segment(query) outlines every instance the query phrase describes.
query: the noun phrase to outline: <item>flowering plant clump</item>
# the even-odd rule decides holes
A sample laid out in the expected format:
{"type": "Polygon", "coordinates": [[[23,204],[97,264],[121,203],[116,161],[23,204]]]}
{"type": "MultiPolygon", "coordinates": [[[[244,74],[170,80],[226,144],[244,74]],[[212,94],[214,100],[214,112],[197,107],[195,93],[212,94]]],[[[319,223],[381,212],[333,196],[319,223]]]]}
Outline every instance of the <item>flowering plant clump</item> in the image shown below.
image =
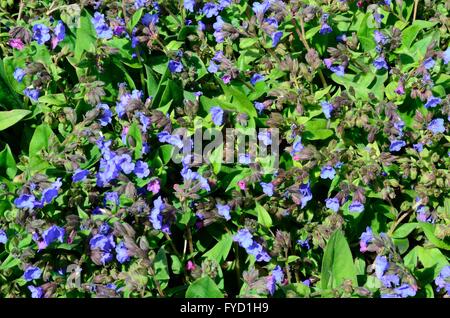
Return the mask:
{"type": "Polygon", "coordinates": [[[66,297],[450,297],[450,64],[448,1],[386,0],[288,0],[166,0],[80,1],[47,0],[41,1],[1,1],[0,119],[0,297],[66,297]]]}

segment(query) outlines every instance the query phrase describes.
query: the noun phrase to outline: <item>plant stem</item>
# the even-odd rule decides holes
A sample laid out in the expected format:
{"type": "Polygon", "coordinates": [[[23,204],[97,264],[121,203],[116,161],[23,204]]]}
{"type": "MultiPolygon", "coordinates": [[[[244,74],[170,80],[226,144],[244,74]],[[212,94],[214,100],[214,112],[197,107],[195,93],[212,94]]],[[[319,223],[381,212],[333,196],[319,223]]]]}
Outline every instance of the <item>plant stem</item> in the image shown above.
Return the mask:
{"type": "Polygon", "coordinates": [[[235,263],[236,261],[235,267],[236,269],[237,283],[240,290],[241,284],[241,272],[240,267],[239,250],[239,246],[237,242],[234,243],[235,253],[235,263]]]}
{"type": "Polygon", "coordinates": [[[416,0],[414,2],[413,20],[413,23],[416,19],[416,15],[417,14],[418,2],[420,1],[416,0]]]}
{"type": "Polygon", "coordinates": [[[167,240],[171,246],[175,254],[181,259],[182,257],[178,250],[177,249],[170,236],[166,233],[164,233],[167,240]]]}
{"type": "Polygon", "coordinates": [[[21,0],[19,6],[19,10],[17,20],[18,21],[20,20],[23,12],[24,5],[24,1],[22,0],[21,0]]]}

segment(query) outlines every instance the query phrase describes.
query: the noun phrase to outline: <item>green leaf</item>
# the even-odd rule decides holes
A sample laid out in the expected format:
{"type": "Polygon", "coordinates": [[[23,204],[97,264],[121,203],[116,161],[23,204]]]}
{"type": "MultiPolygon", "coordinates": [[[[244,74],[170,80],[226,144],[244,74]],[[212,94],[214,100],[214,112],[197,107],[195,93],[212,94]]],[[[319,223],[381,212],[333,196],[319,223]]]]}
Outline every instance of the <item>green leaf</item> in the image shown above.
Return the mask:
{"type": "Polygon", "coordinates": [[[232,246],[233,241],[233,237],[231,233],[224,233],[221,238],[216,244],[216,245],[203,255],[205,257],[208,259],[213,260],[219,262],[224,261],[227,257],[232,246]]]}
{"type": "Polygon", "coordinates": [[[76,39],[74,56],[77,63],[81,60],[82,55],[85,51],[93,53],[95,52],[95,43],[97,38],[95,30],[91,21],[92,18],[86,10],[83,10],[82,14],[81,14],[79,27],[77,28],[76,35],[76,39]]]}
{"type": "Polygon", "coordinates": [[[48,162],[42,159],[39,152],[43,149],[48,149],[49,143],[49,139],[53,134],[53,130],[46,124],[44,123],[37,127],[30,142],[29,151],[30,160],[29,171],[31,175],[35,172],[45,169],[49,166],[48,162]]]}
{"type": "Polygon", "coordinates": [[[219,289],[215,282],[209,277],[205,276],[198,279],[191,284],[187,290],[185,296],[187,298],[222,298],[224,297],[222,293],[219,289]]]}
{"type": "Polygon", "coordinates": [[[156,255],[154,262],[155,278],[162,282],[170,280],[170,276],[166,254],[164,247],[161,247],[156,255]]]}
{"type": "Polygon", "coordinates": [[[376,48],[376,44],[373,37],[373,29],[368,27],[368,20],[372,15],[371,13],[367,12],[362,20],[360,27],[357,33],[357,35],[362,47],[363,47],[364,51],[370,51],[376,48]]]}
{"type": "Polygon", "coordinates": [[[133,29],[139,22],[140,21],[144,11],[144,8],[140,8],[134,13],[132,17],[128,23],[127,29],[129,30],[133,30],[133,29]]]}
{"type": "Polygon", "coordinates": [[[245,94],[236,88],[232,86],[228,86],[222,83],[221,82],[221,86],[224,92],[227,97],[232,97],[232,105],[236,105],[237,106],[233,106],[234,110],[240,112],[244,112],[248,114],[249,116],[253,117],[257,117],[257,113],[255,108],[253,104],[245,94]]]}
{"type": "Polygon", "coordinates": [[[25,117],[31,113],[32,112],[28,110],[18,109],[13,109],[15,110],[5,111],[0,111],[0,131],[4,130],[14,125],[25,117]]]}
{"type": "Polygon", "coordinates": [[[323,290],[335,288],[341,285],[346,279],[351,279],[353,286],[357,286],[357,281],[352,254],[350,248],[344,235],[341,230],[338,230],[333,233],[326,246],[322,262],[321,285],[323,290]]]}
{"type": "Polygon", "coordinates": [[[419,227],[419,224],[417,223],[408,223],[402,225],[395,230],[392,235],[393,238],[405,238],[415,229],[419,227]]]}
{"type": "Polygon", "coordinates": [[[419,222],[420,225],[426,236],[429,241],[437,247],[442,249],[449,250],[450,250],[450,245],[447,243],[437,238],[434,233],[435,227],[434,225],[429,223],[423,222],[419,222]]]}
{"type": "Polygon", "coordinates": [[[416,41],[419,33],[422,29],[429,28],[433,27],[438,22],[433,22],[420,20],[416,20],[412,25],[403,30],[402,35],[402,46],[409,49],[414,41],[416,41]]]}
{"type": "Polygon", "coordinates": [[[132,137],[134,141],[135,145],[134,146],[134,155],[135,159],[140,159],[142,156],[142,152],[143,144],[141,132],[137,124],[133,123],[130,127],[128,131],[127,138],[127,144],[130,142],[129,137],[132,137]]]}
{"type": "Polygon", "coordinates": [[[0,269],[1,271],[6,270],[13,267],[18,265],[21,263],[20,259],[14,258],[10,253],[7,258],[4,260],[0,266],[0,269]]]}
{"type": "Polygon", "coordinates": [[[6,174],[9,178],[11,180],[14,178],[17,172],[17,169],[15,160],[13,156],[10,148],[8,144],[7,143],[5,147],[0,153],[0,175],[2,175],[6,174]]]}
{"type": "Polygon", "coordinates": [[[272,220],[270,215],[263,206],[262,206],[258,203],[256,203],[256,207],[255,210],[257,214],[258,222],[260,224],[264,226],[265,227],[270,228],[272,225],[272,220]]]}

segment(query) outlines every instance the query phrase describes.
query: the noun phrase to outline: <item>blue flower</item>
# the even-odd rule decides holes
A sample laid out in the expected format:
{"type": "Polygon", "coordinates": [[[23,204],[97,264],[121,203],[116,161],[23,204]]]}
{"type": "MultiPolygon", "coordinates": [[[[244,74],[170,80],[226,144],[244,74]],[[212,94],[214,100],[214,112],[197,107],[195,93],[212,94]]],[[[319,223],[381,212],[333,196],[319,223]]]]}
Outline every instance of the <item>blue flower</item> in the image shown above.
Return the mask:
{"type": "Polygon", "coordinates": [[[48,27],[42,24],[35,24],[32,29],[33,31],[33,39],[34,39],[39,43],[37,44],[42,45],[44,44],[48,41],[50,40],[50,31],[48,27]]]}
{"type": "Polygon", "coordinates": [[[36,204],[36,199],[34,195],[30,194],[23,194],[14,200],[14,204],[15,204],[17,208],[22,209],[28,208],[30,210],[34,208],[36,204]]]}
{"type": "Polygon", "coordinates": [[[218,5],[212,2],[209,2],[205,4],[202,10],[202,13],[206,15],[207,18],[210,18],[219,14],[219,9],[218,5]]]}
{"type": "Polygon", "coordinates": [[[440,104],[442,100],[439,97],[429,96],[424,106],[427,108],[433,108],[440,104]]]}
{"type": "Polygon", "coordinates": [[[345,75],[345,67],[342,65],[336,65],[338,66],[333,65],[329,67],[330,70],[338,76],[342,77],[343,76],[345,75]]]}
{"type": "Polygon", "coordinates": [[[372,229],[370,227],[366,227],[366,231],[361,234],[360,239],[360,251],[363,252],[367,251],[368,244],[372,242],[373,238],[374,238],[373,235],[372,229]]]}
{"type": "Polygon", "coordinates": [[[274,186],[271,182],[267,183],[263,182],[260,182],[261,188],[262,186],[263,191],[267,196],[271,197],[273,195],[274,191],[274,186]]]}
{"type": "Polygon", "coordinates": [[[213,25],[213,27],[215,31],[213,34],[217,43],[221,43],[224,42],[225,36],[226,35],[223,31],[224,22],[223,19],[219,16],[216,17],[216,21],[213,25]]]}
{"type": "Polygon", "coordinates": [[[435,283],[437,287],[437,291],[440,292],[443,288],[449,296],[450,294],[450,279],[449,281],[450,273],[450,265],[446,265],[448,266],[443,267],[440,272],[438,276],[435,279],[435,283]]]}
{"type": "Polygon", "coordinates": [[[335,176],[336,172],[334,168],[331,166],[330,165],[323,167],[321,170],[320,177],[323,179],[327,179],[333,180],[335,176]]]}
{"type": "Polygon", "coordinates": [[[402,140],[392,140],[389,148],[390,152],[397,152],[401,150],[406,144],[406,142],[402,140]]]}
{"type": "Polygon", "coordinates": [[[232,2],[232,0],[219,0],[219,9],[222,10],[230,6],[232,2]]]}
{"type": "Polygon", "coordinates": [[[77,169],[74,172],[73,176],[72,174],[72,181],[75,182],[80,182],[86,179],[86,178],[89,174],[89,170],[77,169]]]}
{"type": "Polygon", "coordinates": [[[168,143],[172,145],[181,149],[183,148],[183,143],[179,136],[172,135],[166,131],[164,131],[158,134],[158,138],[160,142],[168,143]]]}
{"type": "Polygon", "coordinates": [[[209,71],[207,72],[213,73],[213,74],[219,71],[219,67],[215,62],[211,60],[207,70],[209,71]]]}
{"type": "Polygon", "coordinates": [[[394,274],[386,274],[380,278],[381,281],[384,286],[390,288],[393,286],[398,286],[400,282],[400,279],[398,275],[394,274]]]}
{"type": "Polygon", "coordinates": [[[322,35],[324,35],[332,32],[333,31],[331,27],[325,22],[326,23],[322,23],[319,33],[322,35]]]}
{"type": "Polygon", "coordinates": [[[264,76],[258,73],[255,73],[250,80],[250,83],[254,86],[257,82],[264,81],[264,76]]]}
{"type": "Polygon", "coordinates": [[[251,154],[239,154],[238,157],[238,163],[246,165],[250,164],[252,161],[250,155],[251,154]]]}
{"type": "Polygon", "coordinates": [[[23,92],[25,96],[29,97],[30,99],[34,101],[38,101],[40,93],[40,89],[26,88],[23,92]]]}
{"type": "Polygon", "coordinates": [[[423,151],[423,143],[420,142],[416,144],[413,144],[413,148],[419,153],[423,151]]]}
{"type": "Polygon", "coordinates": [[[120,201],[118,193],[114,191],[109,191],[111,192],[106,192],[104,198],[104,204],[113,203],[111,204],[117,205],[121,202],[120,201]]]}
{"type": "Polygon", "coordinates": [[[7,242],[7,236],[5,231],[4,230],[0,230],[0,244],[6,244],[7,242]]]}
{"type": "Polygon", "coordinates": [[[221,126],[223,123],[223,117],[224,111],[219,106],[215,106],[210,109],[210,112],[213,123],[217,126],[221,126]]]}
{"type": "Polygon", "coordinates": [[[147,0],[135,0],[134,3],[135,10],[136,9],[138,9],[144,7],[146,4],[147,0]]]}
{"type": "Polygon", "coordinates": [[[21,68],[16,68],[13,74],[14,79],[18,82],[22,82],[23,79],[26,74],[26,72],[21,68]]]}
{"type": "Polygon", "coordinates": [[[238,244],[242,247],[245,248],[245,249],[249,247],[253,244],[253,237],[249,230],[247,229],[240,229],[237,233],[233,238],[234,241],[239,243],[238,244]]]}
{"type": "Polygon", "coordinates": [[[134,172],[136,175],[138,177],[142,179],[146,177],[150,174],[150,171],[146,162],[139,160],[136,163],[134,170],[134,172]]]}
{"type": "Polygon", "coordinates": [[[377,278],[381,279],[384,274],[389,267],[389,263],[386,257],[387,256],[382,256],[378,255],[376,258],[374,263],[375,267],[375,273],[377,277],[377,278]]]}
{"type": "Polygon", "coordinates": [[[152,14],[146,13],[142,18],[141,22],[142,22],[143,25],[147,26],[151,25],[155,25],[159,22],[159,18],[158,14],[152,14]]]}
{"type": "Polygon", "coordinates": [[[423,66],[427,69],[429,70],[430,69],[434,67],[435,64],[435,60],[434,62],[433,58],[430,57],[428,58],[427,59],[423,61],[423,66]]]}
{"type": "Polygon", "coordinates": [[[412,288],[409,284],[404,284],[394,290],[400,297],[405,298],[409,296],[413,297],[414,296],[416,295],[416,290],[412,288]]]}
{"type": "Polygon", "coordinates": [[[128,250],[126,247],[124,242],[122,241],[119,243],[118,243],[115,249],[116,253],[116,259],[122,264],[125,262],[129,261],[130,257],[128,250]]]}
{"type": "Polygon", "coordinates": [[[292,149],[293,150],[289,153],[293,156],[298,153],[302,150],[304,149],[304,147],[301,141],[301,137],[297,135],[293,143],[292,149]]]}
{"type": "Polygon", "coordinates": [[[258,139],[266,146],[268,146],[272,144],[272,136],[270,132],[271,131],[262,131],[258,133],[258,139]]]}
{"type": "Polygon", "coordinates": [[[183,71],[183,66],[181,62],[174,60],[170,60],[168,64],[168,67],[171,73],[179,73],[183,71]]]}
{"type": "Polygon", "coordinates": [[[224,217],[227,221],[231,219],[230,212],[231,209],[229,205],[216,204],[216,208],[218,209],[218,214],[224,217]]]}
{"type": "Polygon", "coordinates": [[[443,133],[445,132],[444,121],[442,118],[436,118],[438,119],[433,119],[427,127],[429,131],[430,131],[435,135],[439,133],[443,133]]]}
{"type": "Polygon", "coordinates": [[[270,7],[270,3],[269,1],[265,1],[261,3],[257,2],[254,2],[252,8],[252,9],[256,16],[257,15],[264,15],[266,12],[270,7]]]}
{"type": "Polygon", "coordinates": [[[379,70],[385,68],[383,69],[388,69],[388,65],[384,57],[382,56],[381,56],[374,60],[373,64],[375,68],[379,70]]]}
{"type": "Polygon", "coordinates": [[[90,248],[91,250],[98,249],[104,252],[110,252],[114,249],[116,245],[115,243],[112,235],[108,235],[108,236],[101,234],[97,234],[91,238],[89,242],[90,248]]]}
{"type": "Polygon", "coordinates": [[[272,43],[272,47],[276,47],[278,44],[283,35],[283,32],[281,31],[277,31],[271,34],[272,43]]]}
{"type": "Polygon", "coordinates": [[[263,248],[260,244],[254,241],[253,240],[253,244],[246,249],[247,253],[251,255],[254,255],[257,262],[269,262],[271,258],[269,255],[263,248]]]}
{"type": "Polygon", "coordinates": [[[322,101],[321,104],[322,110],[326,118],[329,119],[331,118],[331,112],[332,112],[334,107],[333,106],[332,104],[326,101],[322,101]]]}
{"type": "Polygon", "coordinates": [[[379,45],[383,45],[387,43],[387,39],[385,35],[381,32],[379,30],[375,30],[374,32],[374,36],[375,42],[379,45]]]}
{"type": "Polygon", "coordinates": [[[303,209],[306,205],[312,198],[312,194],[308,181],[308,183],[300,185],[299,191],[302,196],[300,200],[301,202],[301,208],[303,209]]]}
{"type": "Polygon", "coordinates": [[[34,298],[42,298],[43,294],[43,288],[41,287],[36,287],[31,285],[27,287],[31,293],[31,297],[34,298]]]}
{"type": "Polygon", "coordinates": [[[41,199],[43,204],[47,203],[51,203],[58,195],[58,191],[62,185],[61,181],[59,180],[62,178],[58,178],[55,182],[54,181],[50,187],[45,189],[42,193],[42,199],[41,199]]]}
{"type": "Polygon", "coordinates": [[[26,281],[30,281],[35,279],[39,279],[40,278],[42,274],[42,270],[40,268],[33,266],[31,266],[27,268],[24,273],[23,276],[26,281]]]}
{"type": "Polygon", "coordinates": [[[450,59],[450,47],[449,47],[443,52],[443,56],[442,57],[445,65],[447,65],[449,63],[450,59]]]}
{"type": "Polygon", "coordinates": [[[65,232],[64,228],[54,225],[49,228],[43,232],[42,236],[46,246],[50,245],[53,242],[57,240],[62,243],[63,243],[65,232]]]}
{"type": "Polygon", "coordinates": [[[165,208],[165,205],[160,196],[153,202],[154,206],[154,207],[151,211],[149,219],[152,224],[153,228],[157,230],[161,230],[162,228],[163,215],[161,214],[165,208]]]}
{"type": "Polygon", "coordinates": [[[184,0],[184,3],[183,4],[185,9],[190,12],[194,12],[194,7],[196,3],[196,1],[194,0],[184,0]]]}
{"type": "Polygon", "coordinates": [[[57,46],[59,42],[63,41],[65,37],[65,27],[62,21],[58,21],[58,22],[55,28],[54,29],[54,36],[52,39],[51,44],[52,42],[52,47],[53,49],[57,46]]]}
{"type": "Polygon", "coordinates": [[[349,206],[349,211],[351,212],[360,213],[364,211],[364,205],[360,202],[357,200],[353,200],[349,206]]]}
{"type": "Polygon", "coordinates": [[[284,274],[282,268],[278,265],[273,269],[272,274],[273,278],[275,279],[276,283],[281,284],[283,282],[284,278],[284,274]]]}
{"type": "Polygon", "coordinates": [[[112,122],[112,112],[107,104],[99,104],[95,107],[101,111],[101,116],[99,120],[101,126],[106,126],[112,122]]]}
{"type": "Polygon", "coordinates": [[[273,295],[275,291],[276,287],[276,282],[274,277],[272,276],[274,275],[270,275],[266,277],[267,281],[266,283],[266,287],[270,295],[273,295]]]}
{"type": "Polygon", "coordinates": [[[98,12],[94,12],[94,16],[91,20],[92,24],[93,24],[96,31],[98,37],[102,39],[108,39],[112,38],[113,34],[113,32],[111,28],[106,24],[104,17],[104,15],[98,12]]]}
{"type": "Polygon", "coordinates": [[[255,107],[258,111],[260,113],[266,108],[265,104],[260,102],[254,102],[254,105],[255,107]]]}
{"type": "Polygon", "coordinates": [[[326,199],[325,200],[326,206],[327,208],[332,210],[332,211],[336,212],[338,211],[340,206],[339,201],[337,198],[328,198],[326,199]]]}
{"type": "Polygon", "coordinates": [[[297,242],[301,247],[306,249],[309,250],[311,248],[309,243],[309,239],[307,237],[305,240],[299,239],[298,238],[297,242]]]}

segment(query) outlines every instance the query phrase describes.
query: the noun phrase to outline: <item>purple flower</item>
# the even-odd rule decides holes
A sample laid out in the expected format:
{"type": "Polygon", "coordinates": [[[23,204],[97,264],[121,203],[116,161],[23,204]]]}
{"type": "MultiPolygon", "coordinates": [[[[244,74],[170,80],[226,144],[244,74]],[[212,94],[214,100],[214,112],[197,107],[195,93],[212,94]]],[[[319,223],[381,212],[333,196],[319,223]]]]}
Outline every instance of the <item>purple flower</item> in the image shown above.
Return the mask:
{"type": "Polygon", "coordinates": [[[419,153],[423,151],[423,143],[420,142],[416,144],[413,144],[413,148],[419,153]]]}
{"type": "Polygon", "coordinates": [[[237,242],[242,247],[246,249],[252,245],[253,243],[252,235],[248,229],[242,229],[237,232],[237,233],[233,238],[234,241],[237,242]]]}
{"type": "Polygon", "coordinates": [[[37,44],[42,45],[44,44],[48,41],[50,40],[50,31],[48,27],[42,24],[35,24],[32,29],[33,31],[33,39],[34,39],[39,43],[37,44]]]}
{"type": "Polygon", "coordinates": [[[32,209],[34,208],[36,203],[36,199],[34,195],[30,194],[31,195],[26,194],[22,194],[22,195],[15,199],[14,202],[17,208],[22,209],[29,208],[27,209],[32,209]]]}
{"type": "Polygon", "coordinates": [[[13,76],[16,81],[20,83],[23,79],[26,74],[26,72],[21,68],[16,68],[13,74],[13,76]]]}
{"type": "Polygon", "coordinates": [[[443,267],[440,272],[438,276],[436,277],[435,282],[437,289],[438,292],[444,289],[449,296],[450,294],[450,279],[449,281],[450,273],[450,265],[446,265],[448,266],[443,267]]]}
{"type": "Polygon", "coordinates": [[[6,244],[8,239],[5,231],[4,230],[0,230],[0,244],[6,244]]]}
{"type": "Polygon", "coordinates": [[[272,274],[273,278],[275,279],[276,283],[281,284],[283,282],[284,278],[284,274],[282,268],[278,265],[273,269],[272,274]]]}
{"type": "Polygon", "coordinates": [[[162,223],[163,217],[161,213],[162,213],[165,208],[165,205],[160,196],[153,202],[154,206],[154,207],[151,211],[149,219],[152,224],[153,228],[157,230],[161,230],[162,228],[162,223]]]}
{"type": "Polygon", "coordinates": [[[390,288],[393,286],[398,286],[400,282],[400,279],[398,275],[394,274],[386,274],[380,278],[381,281],[384,286],[390,288]]]}
{"type": "Polygon", "coordinates": [[[170,60],[168,64],[168,67],[171,73],[179,73],[183,71],[183,66],[181,62],[174,60],[170,60]]]}
{"type": "Polygon", "coordinates": [[[239,154],[238,157],[238,162],[241,164],[247,165],[251,163],[251,158],[249,154],[239,154]]]}
{"type": "Polygon", "coordinates": [[[349,206],[349,211],[352,212],[356,213],[360,213],[364,211],[364,205],[360,202],[357,200],[353,200],[349,206]]]}
{"type": "Polygon", "coordinates": [[[213,73],[213,74],[219,71],[219,67],[215,62],[211,60],[207,70],[209,71],[207,72],[213,73]]]}
{"type": "Polygon", "coordinates": [[[373,233],[371,228],[370,227],[366,227],[366,231],[361,234],[360,239],[360,251],[364,253],[366,251],[367,251],[368,244],[371,243],[374,237],[373,238],[373,233]]]}
{"type": "Polygon", "coordinates": [[[25,96],[29,97],[30,99],[34,101],[38,101],[40,93],[40,89],[26,88],[23,92],[25,96]]]}
{"type": "Polygon", "coordinates": [[[442,99],[437,97],[431,96],[429,96],[424,106],[427,108],[433,108],[440,104],[442,100],[440,100],[442,99]]]}
{"type": "Polygon", "coordinates": [[[386,257],[387,256],[382,256],[378,255],[375,260],[375,264],[374,262],[375,268],[375,273],[378,279],[381,279],[384,274],[389,267],[389,263],[386,257]]]}
{"type": "Polygon", "coordinates": [[[183,4],[185,9],[190,12],[194,12],[194,7],[196,3],[196,1],[194,0],[184,0],[184,3],[183,4]]]}
{"type": "Polygon", "coordinates": [[[230,74],[225,74],[222,78],[222,82],[223,80],[224,84],[228,84],[230,83],[232,78],[230,74]]]}
{"type": "Polygon", "coordinates": [[[312,198],[312,194],[308,181],[308,183],[300,185],[299,191],[302,197],[301,197],[300,201],[302,210],[306,205],[312,198]]]}
{"type": "Polygon", "coordinates": [[[210,109],[210,112],[213,123],[217,126],[221,126],[223,122],[223,117],[224,111],[219,106],[215,106],[210,109]]]}
{"type": "Polygon", "coordinates": [[[250,83],[254,86],[257,82],[264,81],[264,79],[265,79],[263,75],[256,73],[252,76],[252,77],[250,81],[250,83]]]}
{"type": "Polygon", "coordinates": [[[339,201],[337,198],[328,198],[325,200],[326,206],[327,208],[333,210],[335,212],[337,212],[338,211],[340,206],[339,201]]]}
{"type": "Polygon", "coordinates": [[[42,270],[40,268],[33,266],[29,266],[25,271],[23,275],[23,277],[26,281],[30,281],[35,279],[39,279],[40,278],[42,274],[42,270]]]}
{"type": "Polygon", "coordinates": [[[423,66],[428,70],[434,67],[435,63],[435,61],[430,57],[428,58],[427,59],[423,61],[423,66]]]}
{"type": "Polygon", "coordinates": [[[217,204],[216,203],[216,207],[218,210],[218,214],[224,217],[227,221],[231,219],[230,212],[231,207],[227,205],[217,204]]]}
{"type": "Polygon", "coordinates": [[[94,12],[94,16],[91,20],[92,24],[93,24],[96,31],[97,35],[100,39],[111,39],[113,35],[113,31],[112,30],[106,23],[104,17],[104,15],[98,12],[94,12]]]}
{"type": "Polygon", "coordinates": [[[399,82],[397,88],[393,91],[396,93],[400,95],[406,94],[405,93],[404,87],[402,83],[403,82],[399,82]]]}
{"type": "Polygon", "coordinates": [[[52,46],[52,50],[53,49],[57,46],[59,42],[63,41],[65,37],[65,27],[62,21],[58,21],[58,22],[55,28],[54,29],[54,37],[53,37],[51,42],[52,46]]]}
{"type": "Polygon", "coordinates": [[[262,186],[263,191],[267,196],[271,197],[273,195],[274,191],[274,186],[271,182],[267,183],[263,182],[260,182],[261,188],[262,186]]]}
{"type": "Polygon", "coordinates": [[[219,9],[218,5],[212,2],[209,2],[205,4],[202,10],[202,13],[206,15],[207,18],[210,18],[219,14],[219,9]]]}
{"type": "Polygon", "coordinates": [[[304,248],[308,250],[311,248],[309,243],[309,239],[307,237],[305,240],[299,239],[298,238],[297,243],[301,246],[299,247],[304,248]]]}
{"type": "Polygon", "coordinates": [[[397,152],[401,150],[406,144],[406,142],[402,140],[392,140],[389,148],[390,152],[397,152]]]}
{"type": "Polygon", "coordinates": [[[118,243],[115,249],[116,253],[116,259],[122,264],[130,260],[130,256],[127,248],[126,247],[124,242],[122,241],[119,243],[118,243]]]}
{"type": "Polygon", "coordinates": [[[321,170],[320,177],[323,179],[327,179],[333,180],[335,176],[336,172],[334,168],[331,166],[330,165],[323,167],[321,170]]]}
{"type": "Polygon", "coordinates": [[[255,107],[258,111],[260,113],[266,108],[265,104],[260,102],[254,102],[254,105],[255,107]]]}
{"type": "Polygon", "coordinates": [[[42,236],[46,246],[50,245],[53,242],[57,240],[62,243],[63,243],[65,232],[64,228],[54,225],[49,228],[43,232],[42,236]]]}
{"type": "Polygon", "coordinates": [[[76,169],[72,177],[72,181],[75,182],[79,182],[85,180],[86,178],[89,174],[89,170],[77,169],[76,169]]]}
{"type": "Polygon", "coordinates": [[[252,9],[255,14],[255,15],[259,15],[263,16],[270,7],[270,3],[269,1],[265,1],[261,3],[257,2],[254,2],[252,8],[252,9]]]}
{"type": "Polygon", "coordinates": [[[34,298],[42,298],[43,294],[43,288],[41,287],[36,287],[31,285],[27,287],[31,293],[31,297],[34,298]]]}
{"type": "Polygon", "coordinates": [[[276,282],[273,276],[274,275],[270,275],[266,277],[267,282],[266,283],[266,287],[270,295],[273,295],[275,291],[276,287],[276,282]]]}
{"type": "Polygon", "coordinates": [[[216,17],[216,21],[213,25],[213,27],[215,31],[213,34],[217,43],[221,43],[224,42],[225,36],[225,32],[223,32],[224,20],[219,16],[216,17]]]}
{"type": "Polygon", "coordinates": [[[445,132],[444,121],[442,118],[436,118],[438,119],[433,119],[427,127],[429,131],[430,131],[435,135],[439,133],[443,133],[445,132]]]}
{"type": "Polygon", "coordinates": [[[376,59],[375,59],[373,63],[374,67],[378,70],[384,69],[388,69],[388,65],[383,56],[381,56],[376,59]]]}
{"type": "Polygon", "coordinates": [[[323,101],[321,102],[322,110],[326,118],[329,119],[331,118],[331,112],[332,112],[334,107],[333,106],[332,104],[326,101],[323,101]]]}
{"type": "Polygon", "coordinates": [[[136,163],[134,170],[134,174],[135,173],[137,177],[142,179],[147,177],[150,173],[150,171],[146,162],[139,160],[136,163]]]}

